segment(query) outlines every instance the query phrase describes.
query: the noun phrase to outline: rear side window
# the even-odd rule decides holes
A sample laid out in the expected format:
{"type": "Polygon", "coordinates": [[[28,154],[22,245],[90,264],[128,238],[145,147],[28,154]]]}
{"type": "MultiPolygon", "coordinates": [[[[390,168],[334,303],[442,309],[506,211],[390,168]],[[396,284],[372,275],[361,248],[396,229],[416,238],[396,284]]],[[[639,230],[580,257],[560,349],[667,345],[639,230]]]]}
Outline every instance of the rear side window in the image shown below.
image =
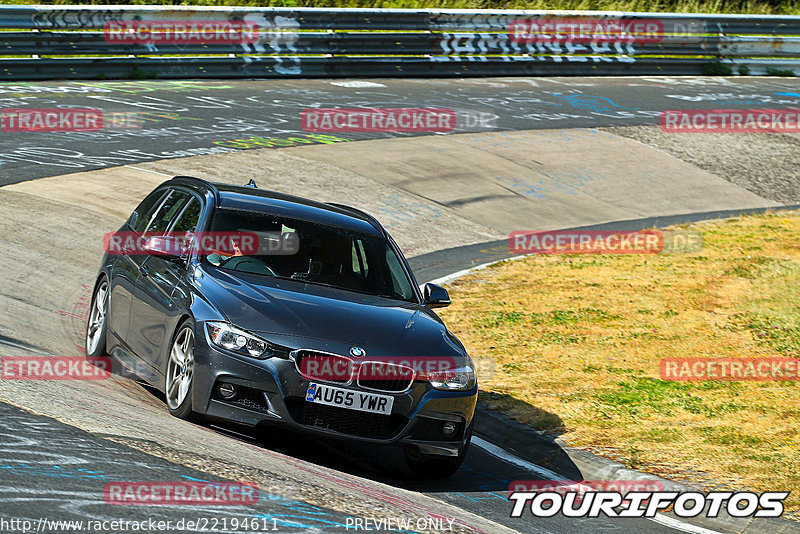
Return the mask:
{"type": "Polygon", "coordinates": [[[155,210],[159,207],[161,202],[168,190],[162,189],[153,192],[144,199],[134,211],[137,215],[137,219],[133,229],[140,234],[146,229],[155,210]]]}
{"type": "Polygon", "coordinates": [[[352,246],[352,272],[357,275],[367,279],[368,273],[368,267],[362,239],[354,239],[352,246]]]}
{"type": "Polygon", "coordinates": [[[153,235],[161,234],[165,233],[170,224],[177,216],[192,197],[190,194],[182,191],[172,190],[152,217],[145,231],[146,234],[153,235]]]}
{"type": "Polygon", "coordinates": [[[193,197],[182,211],[171,230],[173,232],[195,232],[198,226],[201,212],[201,204],[197,199],[193,197]]]}

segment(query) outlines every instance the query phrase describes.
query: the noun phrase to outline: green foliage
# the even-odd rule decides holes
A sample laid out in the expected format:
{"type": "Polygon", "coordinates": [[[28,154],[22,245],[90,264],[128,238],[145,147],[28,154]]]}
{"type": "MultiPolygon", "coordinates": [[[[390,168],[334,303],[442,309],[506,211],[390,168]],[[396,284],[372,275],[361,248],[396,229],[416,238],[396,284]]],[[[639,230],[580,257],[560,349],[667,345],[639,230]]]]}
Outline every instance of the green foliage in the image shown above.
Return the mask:
{"type": "Polygon", "coordinates": [[[787,69],[778,69],[767,67],[766,70],[766,75],[771,76],[793,77],[797,75],[791,70],[787,69]]]}
{"type": "Polygon", "coordinates": [[[733,74],[733,70],[729,65],[721,63],[720,61],[715,61],[715,62],[704,64],[702,69],[704,75],[715,76],[729,76],[733,74]]]}
{"type": "MultiPolygon", "coordinates": [[[[239,6],[262,7],[338,7],[361,8],[407,8],[411,9],[430,8],[495,9],[598,10],[654,12],[701,13],[781,14],[790,15],[800,14],[800,2],[793,0],[779,2],[772,0],[666,0],[563,0],[556,2],[540,0],[339,0],[126,0],[125,5],[157,5],[216,6],[220,7],[239,6]]],[[[73,0],[0,0],[0,4],[107,5],[120,3],[115,1],[101,0],[79,1],[73,0]]]]}
{"type": "Polygon", "coordinates": [[[134,80],[149,79],[153,79],[157,78],[157,73],[154,71],[145,71],[141,70],[137,67],[134,67],[130,72],[121,78],[134,80]]]}

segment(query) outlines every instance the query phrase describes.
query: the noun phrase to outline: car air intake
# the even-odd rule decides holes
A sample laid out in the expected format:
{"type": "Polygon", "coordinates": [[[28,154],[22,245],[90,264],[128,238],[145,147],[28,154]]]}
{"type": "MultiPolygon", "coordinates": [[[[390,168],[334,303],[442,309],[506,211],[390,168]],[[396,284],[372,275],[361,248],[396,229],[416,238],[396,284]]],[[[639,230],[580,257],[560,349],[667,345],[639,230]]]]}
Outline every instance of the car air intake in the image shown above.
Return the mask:
{"type": "Polygon", "coordinates": [[[304,426],[335,432],[340,434],[366,438],[381,439],[392,439],[408,424],[409,419],[396,413],[391,416],[353,411],[337,407],[306,403],[301,397],[286,397],[285,402],[291,416],[298,423],[304,426]]]}

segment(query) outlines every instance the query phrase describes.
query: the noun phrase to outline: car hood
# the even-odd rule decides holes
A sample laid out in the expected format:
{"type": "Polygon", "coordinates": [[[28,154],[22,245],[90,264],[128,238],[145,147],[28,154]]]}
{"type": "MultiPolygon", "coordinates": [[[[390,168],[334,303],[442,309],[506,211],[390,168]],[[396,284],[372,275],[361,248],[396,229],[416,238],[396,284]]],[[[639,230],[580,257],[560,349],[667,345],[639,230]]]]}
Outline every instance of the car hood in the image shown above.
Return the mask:
{"type": "Polygon", "coordinates": [[[319,346],[319,343],[305,344],[301,338],[362,347],[372,355],[460,356],[465,354],[462,346],[447,330],[437,315],[424,306],[301,282],[263,277],[244,273],[232,273],[209,266],[204,266],[198,269],[196,283],[231,324],[279,342],[289,339],[293,348],[319,346]]]}

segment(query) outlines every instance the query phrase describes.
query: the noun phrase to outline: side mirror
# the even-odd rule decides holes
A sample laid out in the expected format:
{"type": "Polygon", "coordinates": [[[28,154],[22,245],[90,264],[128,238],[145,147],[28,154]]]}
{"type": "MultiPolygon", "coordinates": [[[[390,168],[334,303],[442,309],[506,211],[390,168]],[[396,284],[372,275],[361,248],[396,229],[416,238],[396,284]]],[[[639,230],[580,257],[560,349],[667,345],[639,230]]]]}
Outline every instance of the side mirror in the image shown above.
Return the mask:
{"type": "Polygon", "coordinates": [[[177,238],[172,236],[152,236],[147,239],[143,247],[145,254],[150,255],[161,256],[168,260],[182,261],[188,256],[188,251],[183,240],[177,238]]]}
{"type": "Polygon", "coordinates": [[[134,212],[132,212],[127,222],[128,226],[131,228],[135,228],[136,225],[138,221],[139,215],[135,210],[134,212]]]}
{"type": "Polygon", "coordinates": [[[432,308],[448,307],[451,303],[449,295],[446,289],[435,284],[430,283],[426,283],[423,290],[424,302],[432,308]]]}

